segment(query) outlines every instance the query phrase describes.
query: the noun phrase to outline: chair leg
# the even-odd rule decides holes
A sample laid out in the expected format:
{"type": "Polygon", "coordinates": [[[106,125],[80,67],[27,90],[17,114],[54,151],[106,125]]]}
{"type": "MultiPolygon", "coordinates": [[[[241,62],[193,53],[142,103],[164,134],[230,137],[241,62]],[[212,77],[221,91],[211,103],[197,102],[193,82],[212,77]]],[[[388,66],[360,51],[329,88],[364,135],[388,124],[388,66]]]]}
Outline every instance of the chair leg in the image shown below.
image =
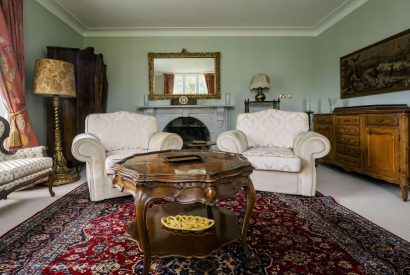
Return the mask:
{"type": "Polygon", "coordinates": [[[49,192],[52,198],[53,197],[55,196],[55,194],[52,189],[54,177],[54,173],[53,173],[51,174],[50,174],[48,182],[48,186],[49,192]]]}

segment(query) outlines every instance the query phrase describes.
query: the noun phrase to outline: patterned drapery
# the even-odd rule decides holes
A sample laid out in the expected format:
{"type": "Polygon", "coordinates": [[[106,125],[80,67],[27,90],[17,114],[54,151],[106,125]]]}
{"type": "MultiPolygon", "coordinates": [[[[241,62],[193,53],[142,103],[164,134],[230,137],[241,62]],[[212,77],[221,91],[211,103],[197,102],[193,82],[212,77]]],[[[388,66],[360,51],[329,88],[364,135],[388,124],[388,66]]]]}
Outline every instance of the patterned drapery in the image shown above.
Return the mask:
{"type": "Polygon", "coordinates": [[[0,21],[0,97],[8,113],[9,120],[11,127],[10,135],[8,141],[9,148],[30,147],[37,146],[38,142],[37,138],[32,127],[25,107],[24,72],[23,27],[23,0],[1,0],[0,21]]]}
{"type": "Polygon", "coordinates": [[[164,94],[173,94],[174,84],[174,74],[164,74],[164,94]]]}
{"type": "Polygon", "coordinates": [[[214,85],[215,87],[214,73],[205,73],[204,75],[207,88],[208,92],[208,94],[214,94],[215,92],[214,85]]]}
{"type": "Polygon", "coordinates": [[[23,31],[23,0],[1,0],[0,4],[2,9],[5,20],[9,33],[17,62],[18,71],[20,72],[20,75],[23,82],[23,87],[24,89],[25,73],[24,54],[23,31]]]}

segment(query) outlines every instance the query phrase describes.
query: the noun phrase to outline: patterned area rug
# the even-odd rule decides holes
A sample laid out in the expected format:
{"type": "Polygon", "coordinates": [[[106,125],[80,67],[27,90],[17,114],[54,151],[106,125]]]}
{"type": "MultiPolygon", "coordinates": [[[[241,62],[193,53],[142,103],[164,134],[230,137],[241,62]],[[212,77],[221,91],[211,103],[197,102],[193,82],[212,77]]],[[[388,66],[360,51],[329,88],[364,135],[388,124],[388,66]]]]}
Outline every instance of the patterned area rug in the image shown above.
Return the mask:
{"type": "MultiPolygon", "coordinates": [[[[255,209],[252,215],[248,245],[257,258],[251,265],[245,261],[242,249],[239,242],[228,245],[204,259],[187,259],[170,257],[161,259],[154,257],[151,268],[151,274],[410,274],[410,244],[336,203],[331,197],[319,196],[311,198],[264,192],[258,192],[255,209]]],[[[125,230],[133,219],[133,201],[131,197],[118,198],[95,203],[89,201],[87,185],[83,184],[75,190],[68,194],[0,238],[0,274],[140,274],[142,270],[143,255],[136,242],[130,240],[125,234],[125,230]]],[[[236,197],[222,201],[218,204],[235,212],[241,218],[244,210],[244,195],[239,193],[236,197]]]]}

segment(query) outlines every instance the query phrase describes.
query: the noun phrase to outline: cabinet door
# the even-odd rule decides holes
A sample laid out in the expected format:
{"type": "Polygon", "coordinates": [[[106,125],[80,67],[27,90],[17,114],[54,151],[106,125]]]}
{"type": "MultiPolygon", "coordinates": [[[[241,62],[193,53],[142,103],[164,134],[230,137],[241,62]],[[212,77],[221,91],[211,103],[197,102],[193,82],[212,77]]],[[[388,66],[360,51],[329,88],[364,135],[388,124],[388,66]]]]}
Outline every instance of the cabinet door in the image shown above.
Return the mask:
{"type": "Polygon", "coordinates": [[[399,176],[399,136],[399,129],[395,128],[379,127],[365,127],[364,140],[365,155],[364,158],[364,168],[371,174],[383,177],[394,178],[398,178],[399,176]]]}

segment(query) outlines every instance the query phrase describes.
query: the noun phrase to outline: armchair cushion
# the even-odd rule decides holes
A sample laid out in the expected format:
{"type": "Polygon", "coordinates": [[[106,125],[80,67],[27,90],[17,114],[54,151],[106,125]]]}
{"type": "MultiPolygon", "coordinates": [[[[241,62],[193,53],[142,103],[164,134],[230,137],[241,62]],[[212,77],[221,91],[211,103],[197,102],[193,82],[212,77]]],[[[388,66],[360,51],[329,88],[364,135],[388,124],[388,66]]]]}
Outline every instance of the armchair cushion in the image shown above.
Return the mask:
{"type": "Polygon", "coordinates": [[[115,113],[93,114],[87,116],[85,125],[86,125],[85,132],[97,136],[104,147],[106,151],[111,151],[125,149],[148,149],[150,137],[157,131],[157,126],[156,119],[152,116],[142,115],[129,112],[113,112],[115,113]]]}
{"type": "Polygon", "coordinates": [[[52,159],[48,157],[43,157],[39,158],[29,158],[19,159],[4,161],[0,162],[0,184],[7,183],[8,176],[3,179],[3,175],[12,175],[12,180],[16,180],[41,170],[48,169],[52,167],[52,159]]]}
{"type": "Polygon", "coordinates": [[[246,136],[249,147],[273,147],[292,148],[294,143],[294,139],[302,132],[308,131],[309,127],[307,114],[300,112],[289,112],[273,109],[252,113],[247,113],[239,114],[237,120],[236,129],[242,131],[246,136]]]}
{"type": "Polygon", "coordinates": [[[243,153],[256,169],[263,170],[271,170],[289,172],[299,172],[301,168],[301,159],[294,154],[293,150],[288,148],[268,147],[257,147],[255,148],[251,148],[244,152],[243,153]]]}
{"type": "Polygon", "coordinates": [[[35,146],[37,147],[25,148],[17,150],[14,154],[9,155],[5,154],[0,154],[0,160],[9,160],[27,158],[40,158],[46,156],[46,147],[42,146],[35,146]]]}

